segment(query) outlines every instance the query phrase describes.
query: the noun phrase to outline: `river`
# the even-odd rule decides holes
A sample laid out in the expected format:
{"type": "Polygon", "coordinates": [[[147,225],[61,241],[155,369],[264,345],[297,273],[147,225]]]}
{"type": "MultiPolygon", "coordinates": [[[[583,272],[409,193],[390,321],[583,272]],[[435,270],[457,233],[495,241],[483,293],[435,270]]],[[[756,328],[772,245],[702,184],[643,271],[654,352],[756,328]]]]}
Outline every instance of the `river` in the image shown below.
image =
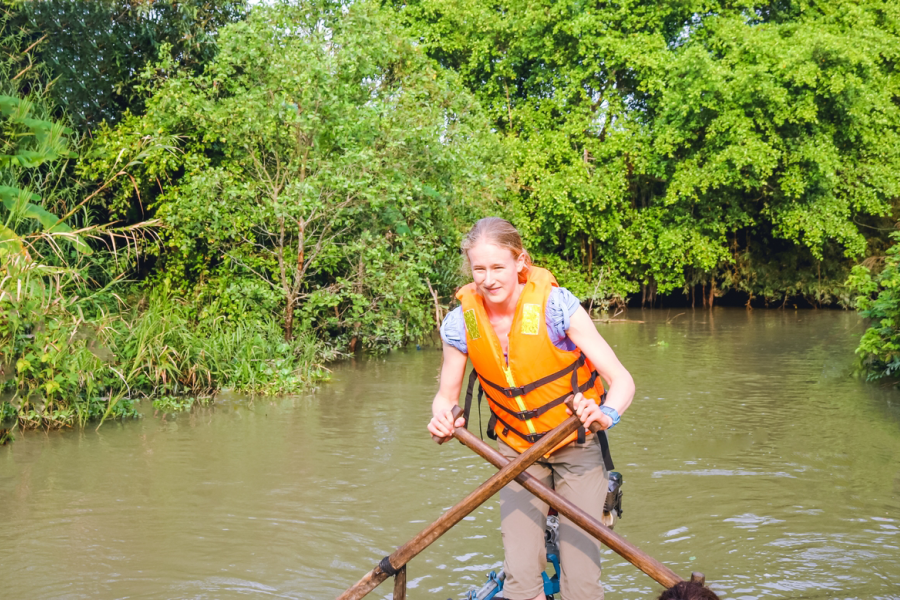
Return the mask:
{"type": "MultiPolygon", "coordinates": [[[[434,347],[336,363],[331,381],[312,394],[276,399],[220,396],[214,405],[175,417],[146,414],[144,419],[106,424],[99,430],[18,434],[18,441],[0,449],[0,580],[5,598],[333,598],[496,470],[458,443],[434,446],[425,430],[441,355],[434,347]]],[[[900,598],[900,393],[852,378],[853,352],[864,325],[852,312],[718,309],[711,311],[629,311],[629,321],[597,325],[637,381],[635,402],[611,436],[614,459],[624,476],[625,511],[616,531],[684,576],[699,569],[723,599],[792,598],[900,598]]],[[[410,598],[458,598],[502,563],[497,499],[488,502],[409,564],[410,598]]],[[[662,588],[605,548],[604,577],[608,598],[651,599],[662,588]]],[[[369,597],[390,598],[390,585],[384,584],[369,597]]]]}

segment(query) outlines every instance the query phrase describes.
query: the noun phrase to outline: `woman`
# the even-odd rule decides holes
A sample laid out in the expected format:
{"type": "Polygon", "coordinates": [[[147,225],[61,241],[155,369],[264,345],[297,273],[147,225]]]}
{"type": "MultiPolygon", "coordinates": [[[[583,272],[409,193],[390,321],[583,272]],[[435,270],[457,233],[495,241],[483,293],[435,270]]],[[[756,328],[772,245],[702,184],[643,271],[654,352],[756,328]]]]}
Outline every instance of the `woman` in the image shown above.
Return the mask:
{"type": "MultiPolygon", "coordinates": [[[[465,418],[453,419],[451,411],[458,403],[467,360],[471,359],[493,415],[491,421],[500,452],[511,460],[571,414],[562,402],[577,387],[574,406],[584,428],[597,421],[604,431],[614,426],[631,403],[634,393],[634,382],[573,295],[558,285],[549,271],[533,266],[516,229],[507,221],[495,217],[479,220],[462,242],[462,253],[475,281],[458,291],[461,306],[450,313],[442,323],[443,357],[439,389],[433,402],[429,433],[443,439],[451,437],[455,427],[464,427],[465,418]],[[601,377],[610,387],[604,393],[601,377]]],[[[513,481],[500,492],[502,534],[505,553],[503,597],[512,600],[544,600],[541,574],[546,565],[544,531],[548,506],[513,481]]],[[[602,446],[582,428],[527,471],[600,520],[608,486],[608,470],[602,446]]],[[[596,600],[603,597],[600,575],[600,544],[566,519],[560,518],[561,599],[565,600],[596,600]]]]}

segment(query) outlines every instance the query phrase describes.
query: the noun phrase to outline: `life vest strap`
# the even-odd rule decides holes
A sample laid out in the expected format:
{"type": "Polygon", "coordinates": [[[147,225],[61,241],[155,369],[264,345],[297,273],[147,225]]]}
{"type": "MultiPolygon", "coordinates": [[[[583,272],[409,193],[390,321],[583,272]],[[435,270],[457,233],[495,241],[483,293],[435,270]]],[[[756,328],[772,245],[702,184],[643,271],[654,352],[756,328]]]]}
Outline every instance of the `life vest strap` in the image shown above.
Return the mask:
{"type": "MultiPolygon", "coordinates": [[[[492,409],[492,421],[495,420],[503,426],[503,436],[512,433],[530,443],[534,444],[549,432],[544,432],[524,434],[513,427],[501,419],[492,409]]],[[[600,431],[594,435],[599,445],[600,445],[602,458],[605,467],[608,473],[615,468],[611,455],[607,433],[606,431],[600,431]]],[[[489,435],[493,430],[493,422],[490,426],[489,435]]],[[[584,443],[584,437],[577,442],[584,443]]],[[[492,439],[496,439],[495,435],[492,439]]]]}
{"type": "Polygon", "coordinates": [[[526,434],[519,431],[507,423],[494,412],[491,410],[493,416],[503,427],[503,434],[506,435],[512,433],[532,444],[536,443],[549,432],[544,432],[530,433],[526,434]]]}
{"type": "MultiPolygon", "coordinates": [[[[549,410],[563,403],[575,390],[568,392],[557,398],[534,409],[523,411],[515,411],[505,406],[494,403],[499,407],[514,417],[522,421],[538,418],[549,410]]],[[[582,393],[594,387],[596,380],[599,376],[598,371],[593,371],[590,378],[583,384],[578,387],[577,391],[582,393]]]]}
{"type": "Polygon", "coordinates": [[[482,377],[482,381],[495,389],[508,398],[512,398],[525,395],[544,385],[545,385],[573,372],[585,364],[586,356],[582,353],[573,363],[563,369],[520,387],[505,387],[488,380],[482,377]]]}

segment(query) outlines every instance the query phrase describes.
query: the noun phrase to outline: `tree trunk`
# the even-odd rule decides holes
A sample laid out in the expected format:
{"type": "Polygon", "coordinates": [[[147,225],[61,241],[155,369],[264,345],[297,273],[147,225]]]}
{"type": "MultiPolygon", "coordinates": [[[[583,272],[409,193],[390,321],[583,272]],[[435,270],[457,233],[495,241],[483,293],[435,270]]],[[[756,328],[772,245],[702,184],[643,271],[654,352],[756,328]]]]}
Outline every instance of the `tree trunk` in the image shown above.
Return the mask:
{"type": "Polygon", "coordinates": [[[357,322],[354,326],[353,334],[349,345],[349,349],[352,354],[356,352],[357,345],[359,341],[359,331],[361,327],[361,323],[357,322]]]}
{"type": "Polygon", "coordinates": [[[588,247],[588,280],[592,279],[593,254],[593,239],[590,239],[588,247]]]}
{"type": "Polygon", "coordinates": [[[293,340],[293,329],[294,307],[293,299],[289,299],[285,311],[285,322],[284,326],[285,336],[285,340],[289,342],[293,340]]]}
{"type": "Polygon", "coordinates": [[[709,309],[713,308],[716,286],[715,279],[712,279],[710,284],[709,301],[709,309]]]}

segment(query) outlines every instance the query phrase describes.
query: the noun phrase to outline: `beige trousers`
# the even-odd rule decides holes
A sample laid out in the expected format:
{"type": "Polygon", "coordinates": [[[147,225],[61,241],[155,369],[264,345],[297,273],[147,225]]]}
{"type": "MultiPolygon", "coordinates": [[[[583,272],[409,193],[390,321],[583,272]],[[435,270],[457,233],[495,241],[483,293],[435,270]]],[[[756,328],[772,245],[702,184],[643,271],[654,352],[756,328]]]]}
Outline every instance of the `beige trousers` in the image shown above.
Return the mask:
{"type": "MultiPolygon", "coordinates": [[[[544,539],[545,525],[549,507],[514,481],[500,491],[501,527],[505,556],[504,569],[506,576],[502,596],[510,600],[524,600],[534,598],[542,592],[543,584],[541,574],[547,566],[544,539]]],[[[600,447],[592,435],[588,435],[585,444],[572,443],[535,463],[528,469],[528,473],[599,520],[601,516],[608,488],[608,474],[605,468],[600,447]]],[[[559,538],[561,570],[560,579],[560,595],[563,600],[603,600],[604,594],[600,579],[601,572],[600,543],[560,514],[559,538]]],[[[519,454],[503,442],[498,440],[498,449],[506,458],[514,459],[519,454]]]]}

